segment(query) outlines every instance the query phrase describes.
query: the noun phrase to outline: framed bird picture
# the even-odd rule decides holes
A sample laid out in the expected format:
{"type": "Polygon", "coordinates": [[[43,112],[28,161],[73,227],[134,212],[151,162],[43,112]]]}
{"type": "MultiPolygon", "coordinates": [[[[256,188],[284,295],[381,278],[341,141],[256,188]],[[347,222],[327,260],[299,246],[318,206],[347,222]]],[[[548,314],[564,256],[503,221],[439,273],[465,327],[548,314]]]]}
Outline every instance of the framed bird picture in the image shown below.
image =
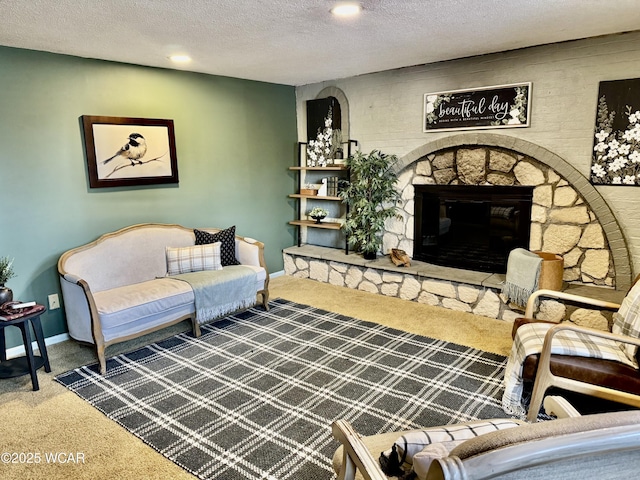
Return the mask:
{"type": "Polygon", "coordinates": [[[96,116],[83,115],[82,119],[90,188],[95,188],[178,183],[178,171],[173,120],[96,116]]]}

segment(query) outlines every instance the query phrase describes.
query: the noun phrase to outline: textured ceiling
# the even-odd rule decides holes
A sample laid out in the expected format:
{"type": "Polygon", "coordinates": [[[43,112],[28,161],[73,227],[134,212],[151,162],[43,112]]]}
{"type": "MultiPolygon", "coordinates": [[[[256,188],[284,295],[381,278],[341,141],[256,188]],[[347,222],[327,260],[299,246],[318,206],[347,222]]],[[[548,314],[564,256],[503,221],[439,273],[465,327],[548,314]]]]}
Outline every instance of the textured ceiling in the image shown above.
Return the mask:
{"type": "Polygon", "coordinates": [[[0,45],[10,46],[164,68],[175,68],[166,57],[179,51],[188,54],[194,59],[184,70],[292,85],[299,85],[402,67],[594,36],[640,29],[640,0],[361,0],[364,10],[358,19],[342,20],[331,17],[329,10],[335,1],[325,0],[0,0],[0,45]]]}

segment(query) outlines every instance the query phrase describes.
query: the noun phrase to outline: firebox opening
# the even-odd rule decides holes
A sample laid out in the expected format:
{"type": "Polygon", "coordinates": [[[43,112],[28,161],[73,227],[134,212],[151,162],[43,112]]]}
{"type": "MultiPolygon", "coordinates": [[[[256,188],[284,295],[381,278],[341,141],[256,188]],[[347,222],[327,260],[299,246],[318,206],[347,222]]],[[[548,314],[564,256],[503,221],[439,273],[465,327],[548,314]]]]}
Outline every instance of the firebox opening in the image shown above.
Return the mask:
{"type": "Polygon", "coordinates": [[[434,264],[493,273],[505,273],[508,256],[511,250],[519,247],[528,248],[530,233],[533,186],[487,186],[465,185],[415,185],[415,205],[414,258],[434,264]]]}

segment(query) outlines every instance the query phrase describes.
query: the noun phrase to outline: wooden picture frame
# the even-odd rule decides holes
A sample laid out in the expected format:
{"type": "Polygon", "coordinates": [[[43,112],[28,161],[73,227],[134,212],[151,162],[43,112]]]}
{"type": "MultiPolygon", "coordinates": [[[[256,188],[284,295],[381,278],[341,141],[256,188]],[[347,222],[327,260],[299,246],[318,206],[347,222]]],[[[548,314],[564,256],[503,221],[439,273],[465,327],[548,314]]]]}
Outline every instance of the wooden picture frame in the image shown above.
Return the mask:
{"type": "Polygon", "coordinates": [[[164,184],[178,184],[178,171],[173,120],[82,115],[82,119],[90,188],[96,188],[164,184]]]}

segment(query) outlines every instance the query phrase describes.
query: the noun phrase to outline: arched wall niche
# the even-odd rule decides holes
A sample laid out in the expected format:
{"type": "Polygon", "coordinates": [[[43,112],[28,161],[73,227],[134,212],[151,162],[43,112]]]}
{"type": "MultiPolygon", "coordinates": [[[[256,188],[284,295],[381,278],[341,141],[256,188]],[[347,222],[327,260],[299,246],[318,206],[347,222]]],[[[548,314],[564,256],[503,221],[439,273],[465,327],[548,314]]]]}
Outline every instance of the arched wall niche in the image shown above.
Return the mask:
{"type": "Polygon", "coordinates": [[[336,98],[340,104],[341,114],[341,125],[343,141],[349,140],[349,105],[347,97],[341,89],[331,86],[333,87],[327,87],[322,90],[316,95],[316,99],[332,97],[336,98]]]}
{"type": "MultiPolygon", "coordinates": [[[[453,170],[457,172],[457,160],[460,150],[464,153],[485,148],[489,166],[491,152],[513,157],[514,161],[509,175],[521,184],[535,185],[541,197],[548,198],[548,190],[552,195],[552,204],[538,214],[546,220],[532,218],[532,240],[535,222],[536,229],[541,228],[540,236],[567,227],[573,220],[565,218],[574,212],[567,208],[586,209],[590,219],[582,226],[580,242],[585,247],[573,249],[569,252],[557,252],[565,255],[565,280],[580,283],[611,286],[623,291],[630,287],[632,278],[629,250],[616,218],[604,199],[585,177],[561,157],[546,149],[530,142],[511,136],[474,132],[444,137],[422,145],[400,158],[395,168],[398,174],[403,196],[402,214],[405,222],[388,225],[384,237],[384,251],[398,247],[413,252],[413,184],[474,183],[474,180],[444,177],[436,173],[437,163],[446,155],[453,163],[453,170]],[[590,276],[599,255],[601,263],[604,255],[608,255],[608,273],[600,279],[590,276]],[[573,189],[580,197],[569,206],[555,200],[561,188],[563,194],[573,189]],[[544,181],[535,179],[537,174],[526,175],[524,171],[534,169],[537,165],[545,175],[544,181]],[[596,248],[588,242],[594,242],[593,238],[583,239],[588,226],[588,236],[602,237],[602,246],[596,248]],[[579,264],[573,265],[574,261],[580,254],[579,264]],[[553,224],[552,230],[544,230],[553,224]]],[[[346,102],[342,115],[349,114],[346,102]]],[[[329,94],[325,88],[321,94],[329,94]]],[[[533,249],[544,245],[532,245],[533,249]]]]}

